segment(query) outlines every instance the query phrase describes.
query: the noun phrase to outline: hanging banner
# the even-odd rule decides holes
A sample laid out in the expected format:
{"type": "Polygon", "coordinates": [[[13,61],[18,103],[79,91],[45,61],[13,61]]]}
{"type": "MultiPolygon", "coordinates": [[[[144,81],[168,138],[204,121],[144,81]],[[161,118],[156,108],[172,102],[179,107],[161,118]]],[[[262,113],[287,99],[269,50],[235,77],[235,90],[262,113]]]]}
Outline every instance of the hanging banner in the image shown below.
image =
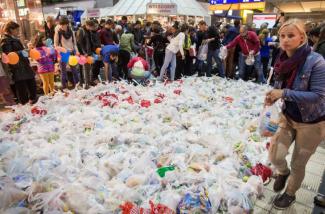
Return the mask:
{"type": "Polygon", "coordinates": [[[177,6],[176,4],[172,4],[154,3],[148,3],[147,6],[147,14],[160,15],[164,16],[165,15],[177,15],[177,6]]]}
{"type": "Polygon", "coordinates": [[[230,4],[220,4],[210,5],[209,8],[210,11],[223,10],[247,10],[262,9],[262,11],[265,7],[265,2],[256,2],[254,3],[248,3],[230,4]]]}
{"type": "Polygon", "coordinates": [[[87,17],[91,18],[100,17],[100,9],[98,8],[94,8],[96,9],[87,9],[87,17]]]}

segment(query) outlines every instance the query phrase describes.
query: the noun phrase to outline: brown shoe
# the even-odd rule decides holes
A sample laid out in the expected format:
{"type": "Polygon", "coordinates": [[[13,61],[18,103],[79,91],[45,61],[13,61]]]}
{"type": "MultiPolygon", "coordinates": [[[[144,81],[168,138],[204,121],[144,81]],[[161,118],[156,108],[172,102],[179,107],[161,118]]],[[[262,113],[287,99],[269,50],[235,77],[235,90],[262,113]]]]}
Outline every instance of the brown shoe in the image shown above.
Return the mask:
{"type": "Polygon", "coordinates": [[[290,174],[290,172],[286,175],[277,175],[276,179],[273,186],[273,190],[276,192],[279,192],[283,190],[286,184],[286,182],[290,174]]]}

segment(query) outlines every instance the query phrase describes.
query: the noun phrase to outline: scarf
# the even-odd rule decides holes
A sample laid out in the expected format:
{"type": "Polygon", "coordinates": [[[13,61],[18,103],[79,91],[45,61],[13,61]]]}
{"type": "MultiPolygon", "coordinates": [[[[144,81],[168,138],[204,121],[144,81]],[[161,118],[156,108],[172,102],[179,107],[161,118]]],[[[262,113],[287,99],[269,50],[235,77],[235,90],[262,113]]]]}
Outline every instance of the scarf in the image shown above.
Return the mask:
{"type": "Polygon", "coordinates": [[[309,44],[306,44],[298,48],[294,54],[291,58],[288,57],[285,51],[281,50],[277,58],[274,66],[274,70],[276,78],[278,81],[282,81],[282,88],[287,88],[292,89],[293,84],[298,71],[301,66],[305,63],[307,57],[311,52],[311,48],[307,45],[309,44]]]}
{"type": "Polygon", "coordinates": [[[60,29],[59,33],[67,40],[71,38],[73,36],[72,29],[71,31],[70,27],[68,27],[67,31],[62,31],[64,30],[60,29]]]}

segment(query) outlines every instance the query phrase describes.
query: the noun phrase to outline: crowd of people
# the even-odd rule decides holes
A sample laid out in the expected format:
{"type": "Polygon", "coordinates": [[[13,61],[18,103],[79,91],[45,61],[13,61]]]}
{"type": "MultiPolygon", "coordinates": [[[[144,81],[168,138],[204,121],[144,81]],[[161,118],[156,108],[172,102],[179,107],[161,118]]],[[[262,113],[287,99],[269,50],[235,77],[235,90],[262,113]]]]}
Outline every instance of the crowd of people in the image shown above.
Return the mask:
{"type": "MultiPolygon", "coordinates": [[[[282,14],[272,28],[264,23],[258,30],[252,25],[241,25],[239,20],[234,21],[234,25],[218,23],[209,27],[205,21],[200,21],[196,27],[193,23],[182,23],[176,22],[172,25],[164,27],[157,21],[142,23],[138,21],[131,23],[124,16],[120,21],[106,20],[87,20],[84,25],[78,28],[72,27],[69,19],[65,16],[55,21],[53,17],[48,17],[45,23],[44,32],[37,35],[28,45],[29,49],[36,48],[42,56],[37,61],[37,69],[34,69],[42,81],[44,95],[54,94],[55,90],[54,81],[54,74],[60,72],[61,90],[71,87],[83,87],[87,89],[92,86],[104,81],[108,82],[124,79],[129,81],[133,79],[141,83],[153,77],[157,77],[158,82],[168,78],[172,81],[187,76],[195,75],[211,77],[213,73],[225,78],[249,80],[255,78],[258,83],[266,83],[271,69],[274,65],[280,49],[279,44],[278,29],[285,20],[282,14]],[[69,63],[69,56],[94,56],[93,62],[77,65],[69,63]],[[52,47],[56,51],[46,51],[45,47],[52,47]],[[221,55],[227,49],[227,58],[221,55]]],[[[19,25],[14,22],[8,22],[5,26],[1,41],[1,49],[3,53],[18,52],[20,62],[16,65],[3,65],[11,82],[11,88],[6,87],[8,93],[12,91],[17,101],[22,104],[37,102],[35,75],[28,57],[24,56],[26,48],[19,40],[19,25]]],[[[325,47],[324,28],[320,25],[307,23],[305,27],[308,37],[308,43],[314,50],[325,56],[325,47]]],[[[8,104],[15,103],[9,100],[8,104]]]]}
{"type": "MultiPolygon", "coordinates": [[[[257,83],[264,84],[268,80],[275,88],[266,95],[265,105],[273,105],[278,99],[283,99],[284,103],[279,124],[280,128],[272,139],[270,150],[270,160],[279,172],[273,187],[276,192],[282,191],[288,182],[285,192],[273,202],[278,209],[288,208],[295,200],[295,195],[303,180],[307,162],[325,136],[325,25],[320,23],[303,23],[298,19],[286,20],[282,13],[273,27],[263,24],[258,30],[252,25],[243,25],[237,20],[233,25],[218,23],[209,27],[205,21],[200,21],[196,27],[193,23],[175,23],[171,26],[164,27],[158,22],[144,24],[139,21],[130,24],[125,16],[118,22],[111,20],[87,20],[83,26],[76,30],[71,27],[68,17],[61,17],[55,26],[54,18],[48,17],[45,27],[45,32],[38,34],[28,46],[35,49],[40,53],[40,57],[36,60],[37,66],[36,70],[42,81],[44,94],[46,95],[55,93],[54,74],[59,69],[61,80],[61,90],[67,89],[69,81],[75,87],[82,87],[86,89],[101,82],[124,80],[134,83],[144,84],[153,77],[162,82],[167,78],[172,81],[187,76],[197,75],[211,77],[214,73],[222,78],[250,80],[254,78],[257,83]],[[295,144],[290,171],[285,158],[290,146],[295,140],[295,144]],[[86,60],[78,65],[67,60],[72,56],[78,56],[80,60],[92,55],[92,60],[86,60]]],[[[1,64],[1,76],[7,76],[6,81],[1,80],[1,91],[9,105],[16,103],[9,99],[12,92],[20,104],[37,102],[35,74],[25,50],[25,46],[19,41],[19,25],[13,21],[6,23],[0,44],[2,53],[18,52],[19,62],[14,65],[1,64]]]]}

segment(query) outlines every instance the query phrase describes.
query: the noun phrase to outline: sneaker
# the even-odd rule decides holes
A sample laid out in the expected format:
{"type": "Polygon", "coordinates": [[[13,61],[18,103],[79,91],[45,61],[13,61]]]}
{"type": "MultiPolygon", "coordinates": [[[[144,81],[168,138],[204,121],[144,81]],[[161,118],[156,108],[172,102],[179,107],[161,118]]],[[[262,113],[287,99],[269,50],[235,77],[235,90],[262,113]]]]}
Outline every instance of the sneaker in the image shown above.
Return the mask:
{"type": "Polygon", "coordinates": [[[291,196],[286,193],[284,193],[278,197],[273,201],[273,205],[276,209],[281,210],[287,209],[288,208],[294,203],[296,198],[295,196],[291,196]]]}
{"type": "Polygon", "coordinates": [[[164,79],[159,77],[157,79],[158,82],[164,82],[164,79]]]}
{"type": "Polygon", "coordinates": [[[283,190],[286,184],[287,178],[289,177],[290,173],[290,172],[286,175],[277,175],[276,179],[273,186],[273,190],[276,192],[279,192],[283,190]]]}

